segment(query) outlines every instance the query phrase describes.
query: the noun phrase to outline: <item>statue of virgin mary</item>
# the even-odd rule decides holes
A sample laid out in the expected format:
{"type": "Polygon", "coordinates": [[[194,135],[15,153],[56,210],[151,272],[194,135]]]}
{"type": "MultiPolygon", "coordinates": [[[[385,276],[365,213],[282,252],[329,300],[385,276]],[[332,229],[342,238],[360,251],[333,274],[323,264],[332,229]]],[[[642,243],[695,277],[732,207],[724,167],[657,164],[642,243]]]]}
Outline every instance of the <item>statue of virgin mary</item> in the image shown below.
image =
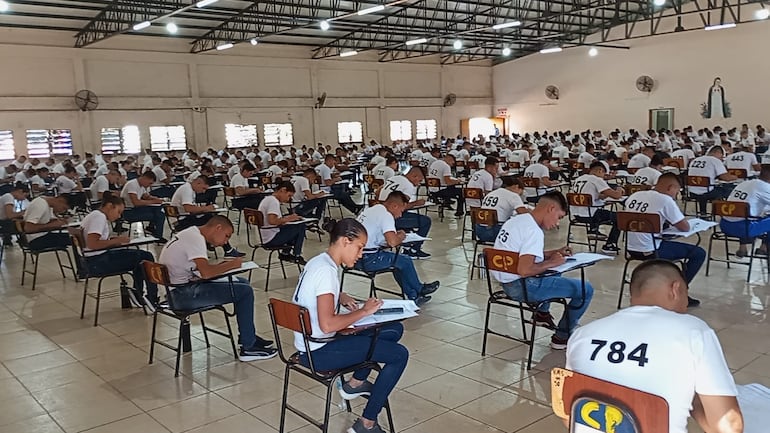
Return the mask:
{"type": "Polygon", "coordinates": [[[712,118],[730,118],[730,113],[725,98],[725,93],[724,89],[721,85],[721,78],[717,76],[709,90],[705,111],[703,117],[711,119],[712,118]]]}

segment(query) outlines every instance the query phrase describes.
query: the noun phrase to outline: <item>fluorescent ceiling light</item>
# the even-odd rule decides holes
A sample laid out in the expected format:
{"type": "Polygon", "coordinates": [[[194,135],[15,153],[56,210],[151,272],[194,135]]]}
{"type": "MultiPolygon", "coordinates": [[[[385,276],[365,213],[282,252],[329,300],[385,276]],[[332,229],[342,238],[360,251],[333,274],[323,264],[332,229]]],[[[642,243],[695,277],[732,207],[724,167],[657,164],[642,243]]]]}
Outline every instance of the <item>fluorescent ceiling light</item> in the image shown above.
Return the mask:
{"type": "Polygon", "coordinates": [[[513,22],[509,22],[497,24],[492,27],[495,30],[503,29],[507,28],[520,26],[522,23],[519,21],[511,21],[513,22]]]}
{"type": "Polygon", "coordinates": [[[463,43],[462,41],[458,39],[453,42],[453,48],[456,50],[458,50],[462,48],[463,47],[463,43]]]}
{"type": "Polygon", "coordinates": [[[151,26],[151,22],[149,21],[145,21],[138,23],[133,26],[133,30],[136,31],[138,31],[147,28],[151,26]]]}
{"type": "Polygon", "coordinates": [[[256,38],[252,38],[250,41],[251,45],[256,46],[258,43],[258,39],[256,38]]]}
{"type": "Polygon", "coordinates": [[[405,42],[405,45],[409,46],[418,44],[422,44],[427,42],[427,39],[425,38],[419,38],[417,39],[409,40],[405,42]]]}
{"type": "Polygon", "coordinates": [[[755,17],[758,19],[762,20],[766,19],[770,17],[770,10],[763,8],[755,12],[755,17]]]}
{"type": "Polygon", "coordinates": [[[203,8],[217,2],[219,0],[201,0],[196,3],[196,7],[199,8],[203,8]]]}
{"type": "Polygon", "coordinates": [[[727,29],[736,27],[736,23],[723,23],[725,24],[714,25],[705,27],[704,30],[708,31],[715,30],[727,29]]]}
{"type": "Polygon", "coordinates": [[[169,33],[173,34],[177,33],[178,29],[178,27],[175,23],[171,22],[166,24],[166,29],[169,33]]]}
{"type": "Polygon", "coordinates": [[[551,48],[541,49],[540,52],[541,54],[556,53],[563,51],[561,47],[553,47],[551,48]]]}
{"type": "Polygon", "coordinates": [[[223,43],[225,44],[218,45],[216,48],[216,50],[220,51],[229,49],[233,47],[235,45],[232,43],[223,43]]]}
{"type": "Polygon", "coordinates": [[[320,28],[324,31],[328,30],[330,27],[330,25],[328,21],[324,20],[319,23],[320,28]]]}
{"type": "Polygon", "coordinates": [[[588,54],[590,57],[594,57],[598,55],[598,49],[594,47],[593,47],[589,49],[588,54]]]}
{"type": "Polygon", "coordinates": [[[378,5],[376,6],[360,10],[357,13],[357,15],[365,15],[373,13],[382,11],[385,9],[385,5],[378,5]]]}
{"type": "Polygon", "coordinates": [[[340,57],[348,57],[353,56],[358,54],[358,51],[354,50],[349,50],[339,53],[340,57]]]}
{"type": "Polygon", "coordinates": [[[511,53],[511,49],[508,47],[504,47],[502,51],[502,55],[505,56],[509,56],[511,53]]]}
{"type": "Polygon", "coordinates": [[[659,7],[665,5],[666,1],[667,0],[653,0],[653,3],[654,5],[659,7]]]}
{"type": "Polygon", "coordinates": [[[7,1],[1,0],[0,1],[0,12],[4,12],[8,11],[10,6],[9,5],[7,1]]]}

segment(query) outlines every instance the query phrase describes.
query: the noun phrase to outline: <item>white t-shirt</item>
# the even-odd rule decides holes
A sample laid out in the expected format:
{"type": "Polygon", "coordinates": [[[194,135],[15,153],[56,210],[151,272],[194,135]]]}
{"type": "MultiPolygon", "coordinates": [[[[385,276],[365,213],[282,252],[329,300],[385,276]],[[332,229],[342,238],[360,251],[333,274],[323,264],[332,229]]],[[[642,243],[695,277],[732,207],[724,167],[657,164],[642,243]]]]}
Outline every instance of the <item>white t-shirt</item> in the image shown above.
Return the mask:
{"type": "Polygon", "coordinates": [[[648,167],[652,159],[646,155],[642,153],[638,153],[629,159],[627,166],[629,169],[638,168],[648,167]]]}
{"type": "Polygon", "coordinates": [[[741,151],[732,154],[726,157],[724,164],[727,169],[744,169],[749,177],[754,172],[753,165],[758,164],[755,154],[749,152],[741,151]]]}
{"type": "Polygon", "coordinates": [[[267,170],[274,181],[277,177],[281,177],[283,173],[283,171],[281,167],[277,165],[271,165],[267,170]]]}
{"type": "Polygon", "coordinates": [[[120,196],[124,199],[126,210],[134,207],[133,203],[131,200],[130,195],[135,194],[137,199],[141,199],[147,193],[147,189],[143,187],[139,184],[138,179],[133,179],[128,181],[127,181],[123,188],[122,188],[120,196]]]}
{"type": "Polygon", "coordinates": [[[656,306],[632,306],[578,328],[570,338],[566,356],[566,368],[584,374],[663,397],[669,405],[669,433],[687,433],[687,423],[694,394],[706,395],[735,396],[737,391],[715,332],[702,320],[693,316],[665,310],[656,306]]]}
{"type": "Polygon", "coordinates": [[[661,174],[661,172],[651,167],[643,167],[636,171],[633,178],[632,184],[639,184],[655,186],[661,174]]]}
{"type": "Polygon", "coordinates": [[[486,209],[492,209],[496,210],[499,223],[503,223],[516,214],[516,209],[525,206],[520,196],[517,194],[505,188],[499,188],[487,194],[482,201],[481,208],[486,209]]]}
{"type": "MultiPolygon", "coordinates": [[[[770,183],[759,179],[751,179],[738,184],[728,197],[728,201],[748,203],[750,216],[761,216],[770,206],[770,183]]],[[[742,220],[741,218],[729,217],[723,217],[729,221],[738,221],[742,220]]]]}
{"type": "Polygon", "coordinates": [[[369,162],[369,164],[374,164],[376,168],[377,165],[383,164],[386,162],[386,158],[380,155],[375,155],[369,162]]]}
{"type": "MultiPolygon", "coordinates": [[[[45,199],[44,197],[39,197],[31,201],[24,214],[24,221],[39,225],[48,224],[54,217],[53,210],[45,199]]],[[[27,235],[28,242],[43,236],[48,233],[31,233],[27,235]]]]}
{"type": "Polygon", "coordinates": [[[8,218],[6,212],[6,206],[13,205],[15,210],[16,200],[10,192],[3,194],[0,198],[0,220],[7,220],[8,218]]]}
{"type": "Polygon", "coordinates": [[[29,179],[29,181],[32,185],[36,185],[42,188],[45,188],[46,183],[44,179],[38,175],[35,175],[29,179]]]}
{"type": "Polygon", "coordinates": [[[420,162],[420,166],[423,167],[430,167],[437,159],[433,157],[430,153],[426,152],[421,155],[420,162]]]}
{"type": "Polygon", "coordinates": [[[551,154],[553,158],[557,158],[562,163],[565,159],[569,158],[569,148],[563,144],[561,144],[555,147],[554,147],[551,154]]]}
{"type": "Polygon", "coordinates": [[[270,242],[281,229],[276,226],[269,225],[269,215],[272,214],[280,218],[282,214],[280,202],[274,195],[269,195],[260,202],[258,209],[262,213],[264,220],[264,224],[261,230],[262,239],[264,243],[270,242]]]}
{"type": "Polygon", "coordinates": [[[167,176],[165,170],[159,165],[154,167],[153,166],[152,170],[156,177],[155,185],[156,183],[156,185],[160,184],[166,180],[167,176]]]}
{"type": "MultiPolygon", "coordinates": [[[[600,193],[610,188],[606,181],[603,179],[591,174],[583,174],[575,180],[571,189],[572,193],[589,194],[593,200],[591,206],[601,206],[605,203],[600,198],[600,193]]],[[[571,215],[583,217],[589,217],[593,214],[594,210],[586,206],[570,206],[571,215]]]]}
{"type": "Polygon", "coordinates": [[[683,148],[675,151],[671,153],[671,157],[675,159],[680,158],[684,161],[684,167],[688,167],[691,160],[695,159],[695,154],[692,149],[683,148]]]}
{"type": "Polygon", "coordinates": [[[103,193],[111,188],[108,179],[103,175],[97,177],[91,185],[90,189],[92,200],[97,201],[99,200],[99,193],[103,193]]]}
{"type": "Polygon", "coordinates": [[[405,194],[412,201],[416,200],[417,189],[408,178],[402,175],[397,175],[387,180],[381,189],[378,200],[382,201],[386,200],[389,194],[394,191],[399,191],[405,194]]]}
{"type": "Polygon", "coordinates": [[[390,232],[396,232],[394,216],[381,204],[367,208],[358,215],[357,219],[366,229],[368,236],[367,243],[365,247],[368,250],[374,250],[387,245],[385,233],[390,232]]]}
{"type": "Polygon", "coordinates": [[[305,191],[312,191],[309,181],[306,177],[302,176],[295,176],[290,179],[295,188],[295,192],[292,198],[293,201],[298,202],[302,201],[307,199],[305,191]]]}
{"type": "MultiPolygon", "coordinates": [[[[544,259],[544,232],[535,221],[531,214],[526,213],[517,215],[507,220],[503,225],[495,241],[494,248],[508,251],[518,253],[520,257],[526,255],[531,255],[535,257],[535,263],[541,263],[544,259]]],[[[502,283],[506,283],[515,281],[521,278],[512,268],[511,273],[505,273],[497,271],[492,271],[491,274],[496,280],[502,283]]]]}
{"type": "Polygon", "coordinates": [[[374,175],[375,179],[380,179],[385,181],[396,175],[395,174],[394,170],[390,167],[386,165],[380,165],[373,170],[374,175]]]}
{"type": "Polygon", "coordinates": [[[192,226],[173,235],[163,248],[158,258],[158,262],[168,267],[170,283],[175,285],[185,284],[200,277],[197,271],[197,266],[194,261],[196,259],[208,259],[205,239],[197,226],[192,226]]]}
{"type": "Polygon", "coordinates": [[[331,187],[326,185],[326,181],[331,180],[333,176],[333,169],[324,163],[319,165],[315,169],[319,175],[321,179],[321,190],[328,192],[331,192],[331,187]]]}
{"type": "Polygon", "coordinates": [[[196,195],[190,183],[185,182],[185,183],[177,188],[172,197],[171,201],[171,205],[178,209],[180,213],[186,213],[183,205],[195,205],[195,197],[196,195]]]}
{"type": "Polygon", "coordinates": [[[94,174],[94,177],[97,177],[105,174],[109,172],[110,168],[107,164],[103,164],[99,166],[94,174]]]}
{"type": "MultiPolygon", "coordinates": [[[[625,210],[629,212],[634,212],[660,215],[661,219],[661,226],[667,222],[673,225],[683,220],[684,216],[678,206],[674,199],[667,195],[658,192],[654,190],[647,191],[638,191],[627,198],[625,202],[625,210]]],[[[659,242],[654,242],[651,234],[629,232],[627,235],[627,250],[646,253],[655,251],[655,247],[659,242]]]]}
{"type": "MultiPolygon", "coordinates": [[[[435,178],[439,179],[442,186],[446,186],[445,176],[451,176],[451,167],[443,160],[435,160],[430,166],[428,170],[428,178],[435,178]]],[[[438,190],[438,188],[430,188],[431,191],[434,192],[438,190]]]]}
{"type": "MultiPolygon", "coordinates": [[[[316,338],[328,338],[334,336],[335,332],[325,333],[321,330],[318,318],[317,299],[320,295],[330,294],[334,295],[334,305],[338,305],[340,290],[337,266],[328,254],[324,252],[308,261],[301,274],[292,299],[294,303],[307,309],[310,317],[312,336],[316,338]]],[[[303,334],[294,332],[294,347],[301,352],[306,352],[303,334]]],[[[310,351],[313,351],[323,347],[325,343],[309,342],[310,351]]]]}
{"type": "MultiPolygon", "coordinates": [[[[467,184],[467,188],[477,188],[481,189],[483,194],[485,194],[493,190],[495,181],[494,177],[486,169],[482,169],[475,172],[471,177],[467,184]]],[[[480,207],[481,201],[477,199],[467,199],[466,202],[469,207],[480,207]]]]}
{"type": "Polygon", "coordinates": [[[55,183],[60,194],[64,194],[72,192],[78,185],[71,179],[64,175],[62,175],[57,178],[55,183]]]}
{"type": "MultiPolygon", "coordinates": [[[[544,178],[549,178],[550,174],[550,170],[544,165],[539,163],[535,163],[528,166],[525,170],[523,175],[524,177],[537,178],[542,180],[544,178]]],[[[537,188],[525,187],[524,192],[526,197],[533,197],[538,195],[537,188]]],[[[548,188],[540,188],[545,190],[548,188]]]]}
{"type": "MultiPolygon", "coordinates": [[[[726,168],[722,161],[715,157],[708,155],[704,155],[693,160],[689,165],[688,176],[699,176],[708,177],[710,180],[710,184],[713,186],[717,177],[727,172],[726,168]]],[[[688,187],[690,193],[695,194],[706,194],[711,188],[707,187],[693,186],[688,187]]]]}
{"type": "MultiPolygon", "coordinates": [[[[84,236],[87,240],[89,234],[97,234],[100,236],[100,240],[105,240],[109,239],[110,231],[110,226],[106,216],[101,210],[91,211],[82,221],[81,226],[84,236]]],[[[84,246],[84,256],[91,257],[99,255],[104,253],[104,250],[101,251],[91,252],[84,246]]]]}
{"type": "Polygon", "coordinates": [[[596,158],[593,155],[587,152],[583,152],[578,156],[577,160],[578,162],[583,164],[585,168],[591,167],[590,166],[596,158]]]}
{"type": "Polygon", "coordinates": [[[234,188],[241,187],[248,188],[248,181],[242,174],[238,173],[231,177],[230,184],[230,186],[234,188]]]}

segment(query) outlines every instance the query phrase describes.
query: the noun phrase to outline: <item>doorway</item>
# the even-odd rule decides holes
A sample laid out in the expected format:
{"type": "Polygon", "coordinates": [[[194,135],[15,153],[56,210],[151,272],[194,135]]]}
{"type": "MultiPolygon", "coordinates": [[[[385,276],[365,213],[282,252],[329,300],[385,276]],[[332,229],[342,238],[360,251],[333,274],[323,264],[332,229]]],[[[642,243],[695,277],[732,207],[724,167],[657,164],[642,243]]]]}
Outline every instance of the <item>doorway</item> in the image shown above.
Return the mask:
{"type": "Polygon", "coordinates": [[[653,109],[649,110],[649,128],[658,131],[662,129],[670,130],[673,129],[674,123],[674,108],[666,108],[664,109],[653,109]]]}

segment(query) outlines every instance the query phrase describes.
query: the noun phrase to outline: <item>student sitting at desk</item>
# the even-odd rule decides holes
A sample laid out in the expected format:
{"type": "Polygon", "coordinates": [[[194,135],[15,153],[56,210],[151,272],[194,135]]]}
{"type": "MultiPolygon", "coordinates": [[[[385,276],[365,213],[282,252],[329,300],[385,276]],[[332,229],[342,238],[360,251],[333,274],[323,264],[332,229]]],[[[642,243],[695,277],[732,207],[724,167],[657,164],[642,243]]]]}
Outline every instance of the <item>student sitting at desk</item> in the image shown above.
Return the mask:
{"type": "Polygon", "coordinates": [[[142,294],[146,279],[141,262],[145,260],[154,261],[152,253],[140,249],[126,248],[120,248],[130,242],[130,238],[126,236],[110,237],[110,224],[120,217],[125,207],[123,199],[110,192],[105,192],[102,196],[100,209],[91,212],[82,220],[81,225],[86,245],[82,246],[86,264],[92,272],[106,273],[121,272],[131,272],[134,285],[128,293],[132,303],[137,306],[145,306],[149,312],[154,312],[158,302],[157,285],[146,281],[146,294],[142,294]]]}
{"type": "Polygon", "coordinates": [[[165,218],[161,205],[163,200],[150,194],[148,190],[155,180],[155,174],[151,171],[147,171],[137,178],[127,181],[121,191],[120,197],[124,199],[125,205],[125,210],[123,218],[130,223],[142,221],[150,221],[149,230],[153,236],[159,239],[159,243],[165,243],[166,241],[163,237],[165,218]]]}
{"type": "Polygon", "coordinates": [[[367,208],[358,216],[357,220],[364,225],[369,236],[364,251],[363,257],[356,262],[356,269],[367,271],[375,271],[394,266],[394,277],[407,299],[413,300],[419,306],[432,299],[429,295],[439,288],[439,281],[425,284],[420,281],[413,263],[409,257],[382,248],[385,247],[397,247],[402,244],[406,235],[403,230],[396,230],[395,219],[400,217],[408,203],[408,197],[399,191],[392,191],[384,202],[367,208]]]}
{"type": "Polygon", "coordinates": [[[686,313],[688,304],[688,286],[676,265],[664,260],[652,260],[639,265],[633,272],[630,285],[631,306],[583,326],[576,330],[569,342],[566,358],[566,368],[593,377],[663,397],[669,405],[669,433],[687,433],[688,416],[692,416],[704,431],[719,433],[743,433],[743,418],[736,398],[737,390],[715,332],[703,321],[686,313]]]}
{"type": "Polygon", "coordinates": [[[296,191],[291,182],[285,181],[280,183],[272,195],[265,197],[260,204],[258,210],[262,213],[264,224],[260,229],[263,242],[268,247],[286,247],[279,255],[280,260],[292,262],[304,265],[306,260],[301,255],[305,236],[306,224],[302,223],[289,224],[303,219],[300,215],[294,214],[282,216],[281,203],[288,203],[296,191]]]}
{"type": "Polygon", "coordinates": [[[75,168],[71,166],[65,168],[64,173],[57,178],[55,183],[59,194],[68,194],[74,191],[78,191],[82,190],[82,186],[79,179],[79,176],[75,168]]]}
{"type": "Polygon", "coordinates": [[[246,208],[257,208],[262,200],[264,191],[262,188],[254,187],[249,187],[249,183],[248,179],[254,175],[255,167],[247,160],[241,164],[240,172],[232,176],[230,180],[230,186],[234,188],[236,197],[232,199],[232,206],[237,209],[242,210],[246,208]]]}
{"type": "MultiPolygon", "coordinates": [[[[728,201],[748,203],[749,214],[754,218],[747,223],[744,219],[733,217],[723,217],[720,222],[720,228],[725,234],[741,238],[739,249],[736,254],[740,257],[748,255],[748,246],[753,244],[754,238],[770,233],[770,217],[761,218],[763,214],[770,206],[770,165],[762,165],[758,180],[754,179],[743,182],[736,187],[727,199],[728,201]]],[[[754,251],[754,255],[768,255],[767,239],[763,239],[761,247],[754,251]]]]}
{"type": "Polygon", "coordinates": [[[688,186],[688,191],[691,196],[697,199],[699,208],[698,215],[706,215],[707,211],[707,203],[715,199],[723,199],[727,197],[735,185],[725,184],[717,185],[716,180],[729,181],[737,180],[737,177],[727,172],[726,168],[722,161],[724,154],[724,149],[719,144],[711,147],[706,155],[698,157],[691,161],[688,170],[688,176],[695,176],[706,177],[709,181],[709,185],[705,186],[688,186]]]}
{"type": "Polygon", "coordinates": [[[523,189],[523,185],[520,178],[507,176],[502,179],[503,183],[502,187],[495,190],[486,195],[482,201],[481,206],[482,209],[490,209],[496,211],[497,215],[498,224],[493,227],[478,225],[474,227],[477,239],[482,242],[491,242],[495,240],[503,224],[514,215],[529,212],[529,210],[523,202],[521,196],[523,189]]]}
{"type": "Polygon", "coordinates": [[[24,231],[31,250],[41,250],[49,248],[67,246],[71,244],[69,233],[58,231],[50,231],[66,226],[67,222],[65,219],[57,218],[56,215],[66,212],[69,208],[68,202],[66,196],[59,196],[54,197],[48,196],[41,196],[31,201],[24,214],[24,231]]]}
{"type": "Polygon", "coordinates": [[[582,297],[582,280],[557,276],[532,278],[555,266],[565,263],[565,257],[571,254],[569,247],[548,251],[544,250],[544,230],[554,229],[567,212],[567,203],[565,198],[558,190],[544,194],[530,213],[521,214],[509,219],[502,227],[495,241],[494,248],[519,253],[518,269],[516,274],[493,271],[492,276],[501,283],[506,294],[515,300],[524,300],[523,286],[519,280],[525,278],[528,301],[535,302],[550,298],[562,297],[570,299],[569,306],[573,307],[580,306],[563,315],[557,327],[553,324],[553,319],[548,310],[548,304],[542,306],[542,310],[534,314],[535,322],[556,330],[551,339],[551,348],[559,350],[566,349],[568,339],[577,326],[581,317],[587,310],[593,295],[593,288],[589,282],[585,280],[585,298],[582,297]]]}
{"type": "MultiPolygon", "coordinates": [[[[323,191],[313,192],[312,187],[318,176],[315,170],[311,168],[306,168],[302,173],[291,178],[291,182],[295,188],[295,192],[292,198],[294,204],[294,212],[298,215],[308,218],[314,218],[320,221],[323,217],[323,215],[326,205],[326,198],[327,194],[323,191]]],[[[316,226],[315,230],[319,230],[316,226]]]]}
{"type": "Polygon", "coordinates": [[[339,182],[343,179],[335,171],[335,165],[337,160],[335,156],[331,154],[327,154],[324,159],[324,162],[315,168],[321,179],[321,189],[332,194],[335,199],[344,207],[355,215],[362,210],[364,206],[356,204],[352,199],[347,187],[347,183],[339,182]]]}
{"type": "MultiPolygon", "coordinates": [[[[425,205],[425,199],[417,199],[417,186],[421,184],[424,176],[422,170],[418,167],[412,167],[406,174],[395,176],[387,180],[379,191],[378,201],[385,201],[392,191],[399,191],[408,197],[410,201],[406,206],[406,210],[425,205]]],[[[397,218],[395,222],[396,229],[403,230],[416,230],[417,234],[423,237],[428,237],[432,223],[430,218],[413,211],[414,212],[403,212],[401,217],[397,218]]],[[[432,255],[422,250],[422,242],[413,243],[411,248],[403,248],[401,253],[415,259],[428,259],[432,255]]]]}
{"type": "Polygon", "coordinates": [[[90,188],[91,198],[92,202],[96,202],[101,201],[104,193],[110,190],[111,185],[116,185],[121,179],[120,173],[116,170],[109,170],[104,174],[97,177],[91,185],[90,188]]]}
{"type": "MultiPolygon", "coordinates": [[[[682,187],[678,176],[672,173],[665,173],[660,176],[654,189],[646,191],[638,191],[627,198],[625,202],[625,211],[660,215],[662,223],[667,223],[681,231],[689,231],[691,227],[674,200],[682,187]]],[[[627,248],[630,256],[637,260],[646,260],[654,258],[659,258],[673,261],[684,260],[684,273],[688,286],[697,274],[706,258],[706,253],[704,249],[696,245],[668,240],[653,241],[651,234],[628,232],[627,237],[627,248]],[[656,252],[655,247],[656,243],[658,247],[656,252]]],[[[699,306],[700,301],[694,298],[689,298],[689,307],[699,306]]]]}
{"type": "MultiPolygon", "coordinates": [[[[340,391],[343,398],[350,399],[365,395],[369,396],[361,416],[346,432],[351,433],[384,433],[377,422],[378,416],[405,369],[409,358],[408,350],[398,342],[403,334],[403,326],[399,321],[380,326],[376,341],[371,341],[375,334],[370,330],[347,336],[339,336],[327,343],[308,342],[311,351],[315,369],[321,371],[331,371],[357,364],[369,360],[384,364],[374,383],[367,380],[371,371],[367,369],[356,371],[350,379],[344,383],[340,391]],[[370,358],[366,358],[372,345],[374,349],[370,358]]],[[[299,278],[299,282],[292,298],[295,303],[307,309],[309,313],[313,338],[330,338],[363,318],[373,314],[383,305],[381,300],[371,298],[361,305],[349,295],[340,291],[338,269],[340,265],[351,266],[362,256],[362,251],[368,241],[366,228],[357,221],[347,218],[336,223],[330,233],[330,245],[327,251],[315,257],[308,262],[299,278]],[[345,314],[337,313],[339,304],[351,312],[345,314]]],[[[309,366],[303,334],[295,333],[294,345],[300,354],[300,360],[305,366],[309,366]]]]}
{"type": "MultiPolygon", "coordinates": [[[[216,205],[212,204],[202,206],[196,203],[196,195],[205,193],[209,187],[208,183],[209,181],[206,176],[202,175],[195,179],[192,183],[186,182],[176,190],[171,200],[171,205],[177,208],[180,214],[179,220],[176,225],[176,230],[180,231],[192,226],[199,226],[204,224],[214,215],[216,210],[216,205]]],[[[225,253],[225,257],[241,257],[246,255],[233,247],[227,241],[223,246],[225,253]]]]}
{"type": "MultiPolygon", "coordinates": [[[[495,179],[497,175],[498,167],[498,159],[494,157],[486,157],[484,161],[484,169],[476,171],[470,178],[467,184],[466,188],[477,188],[482,190],[482,194],[486,195],[494,189],[495,179]]],[[[480,207],[481,203],[479,199],[468,199],[466,204],[470,207],[480,207]]]]}
{"type": "Polygon", "coordinates": [[[574,182],[571,192],[579,194],[587,194],[591,196],[592,201],[582,206],[570,206],[570,213],[578,222],[590,223],[591,228],[588,233],[588,238],[601,239],[607,239],[601,250],[607,254],[616,254],[619,250],[617,244],[620,234],[617,226],[616,213],[603,208],[605,198],[620,199],[623,193],[621,189],[612,189],[604,179],[606,172],[603,164],[598,161],[591,164],[589,172],[578,177],[574,182]],[[599,230],[599,225],[611,225],[611,230],[609,236],[603,235],[599,230]]]}
{"type": "Polygon", "coordinates": [[[10,236],[18,234],[14,220],[23,218],[25,210],[28,206],[29,202],[27,198],[28,194],[28,190],[21,184],[15,184],[10,187],[10,191],[4,194],[0,195],[0,233],[3,237],[3,246],[11,245],[12,240],[10,236]]]}
{"type": "Polygon", "coordinates": [[[232,283],[227,279],[213,279],[229,271],[240,268],[242,264],[242,258],[232,258],[216,264],[208,262],[207,245],[220,246],[226,244],[233,232],[233,225],[225,216],[215,215],[205,225],[190,227],[173,235],[161,251],[158,262],[168,267],[170,283],[176,287],[169,288],[173,307],[180,310],[192,310],[206,306],[233,303],[238,325],[240,350],[239,359],[244,362],[271,358],[277,355],[277,350],[270,347],[274,342],[257,337],[254,322],[254,292],[248,280],[240,277],[232,277],[232,283]]]}

